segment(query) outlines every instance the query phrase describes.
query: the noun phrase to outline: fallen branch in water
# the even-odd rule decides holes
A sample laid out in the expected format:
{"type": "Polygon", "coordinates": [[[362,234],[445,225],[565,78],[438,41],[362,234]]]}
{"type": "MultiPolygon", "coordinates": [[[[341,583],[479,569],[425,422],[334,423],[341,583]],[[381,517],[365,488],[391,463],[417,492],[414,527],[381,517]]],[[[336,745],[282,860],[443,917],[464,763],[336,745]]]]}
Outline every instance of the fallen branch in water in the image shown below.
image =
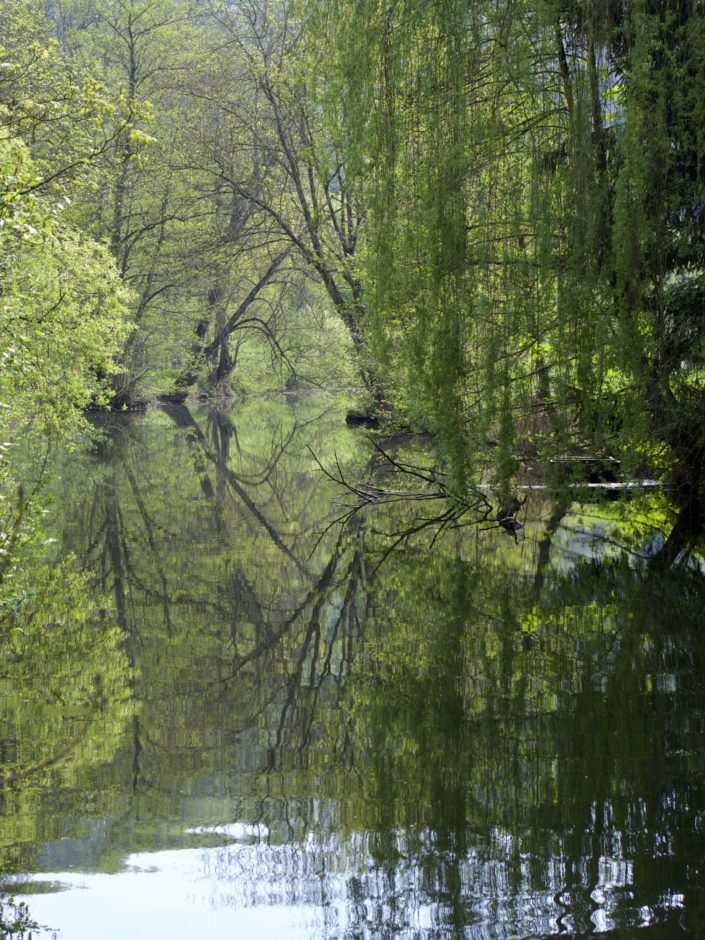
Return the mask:
{"type": "MultiPolygon", "coordinates": [[[[399,531],[378,533],[394,540],[383,554],[380,564],[397,547],[422,531],[435,529],[431,542],[431,548],[444,532],[472,525],[479,525],[488,520],[494,508],[483,491],[477,488],[461,495],[448,486],[446,475],[432,467],[425,467],[397,460],[376,442],[372,441],[374,448],[386,462],[388,471],[397,479],[418,481],[424,485],[412,490],[399,486],[379,486],[367,482],[353,483],[346,479],[336,453],[335,458],[336,473],[323,466],[311,448],[309,450],[318,467],[328,479],[340,486],[355,497],[355,502],[347,507],[345,512],[331,522],[321,534],[314,549],[329,530],[336,525],[344,526],[358,513],[369,506],[402,503],[445,501],[449,505],[439,512],[416,520],[414,524],[399,531]]],[[[504,526],[499,511],[496,517],[499,528],[504,526]]]]}

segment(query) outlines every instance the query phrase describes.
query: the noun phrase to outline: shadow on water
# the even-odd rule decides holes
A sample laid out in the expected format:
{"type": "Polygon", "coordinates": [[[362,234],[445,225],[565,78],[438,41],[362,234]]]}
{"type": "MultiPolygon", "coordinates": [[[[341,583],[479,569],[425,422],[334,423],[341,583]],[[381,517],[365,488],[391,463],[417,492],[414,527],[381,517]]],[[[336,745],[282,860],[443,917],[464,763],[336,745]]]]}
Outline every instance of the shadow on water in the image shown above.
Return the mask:
{"type": "MultiPolygon", "coordinates": [[[[466,530],[428,547],[412,543],[378,563],[397,518],[359,515],[345,531],[325,527],[339,513],[334,486],[320,474],[309,448],[354,469],[370,456],[336,414],[309,400],[294,406],[261,403],[226,416],[174,406],[113,425],[93,449],[67,459],[61,470],[62,551],[73,552],[120,630],[132,711],[124,711],[100,751],[6,786],[0,826],[4,879],[28,895],[30,909],[71,936],[76,912],[104,874],[113,886],[129,875],[159,886],[161,874],[226,917],[284,909],[293,920],[270,935],[350,937],[521,937],[607,935],[695,936],[705,918],[702,865],[705,838],[703,580],[688,572],[643,574],[621,558],[594,560],[575,536],[576,509],[547,505],[520,545],[497,534],[466,530]],[[81,872],[90,891],[37,895],[37,879],[73,885],[81,872]],[[84,901],[52,909],[52,899],[83,894],[84,901]]],[[[11,757],[20,766],[25,736],[43,716],[27,704],[11,757]]],[[[201,936],[231,936],[233,921],[225,919],[201,936]]],[[[3,696],[17,694],[4,678],[3,696]]]]}

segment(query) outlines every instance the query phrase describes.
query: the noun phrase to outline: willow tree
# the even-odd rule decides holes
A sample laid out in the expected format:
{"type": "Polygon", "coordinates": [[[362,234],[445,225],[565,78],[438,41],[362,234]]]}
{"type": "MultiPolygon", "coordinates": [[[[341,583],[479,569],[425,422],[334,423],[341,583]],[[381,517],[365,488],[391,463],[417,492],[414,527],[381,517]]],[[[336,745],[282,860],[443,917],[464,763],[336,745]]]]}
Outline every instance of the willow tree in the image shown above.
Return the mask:
{"type": "Polygon", "coordinates": [[[705,469],[702,430],[705,413],[702,331],[703,263],[704,13],[697,2],[566,0],[482,0],[469,4],[455,0],[350,0],[331,9],[313,0],[308,4],[310,29],[329,37],[327,69],[340,94],[347,123],[348,166],[368,199],[369,233],[365,272],[373,286],[367,316],[379,356],[393,373],[399,399],[430,421],[459,486],[467,480],[490,435],[498,439],[499,477],[509,480],[517,452],[545,459],[580,448],[589,452],[616,451],[628,467],[648,465],[676,484],[684,513],[664,554],[671,560],[702,528],[705,469]]]}

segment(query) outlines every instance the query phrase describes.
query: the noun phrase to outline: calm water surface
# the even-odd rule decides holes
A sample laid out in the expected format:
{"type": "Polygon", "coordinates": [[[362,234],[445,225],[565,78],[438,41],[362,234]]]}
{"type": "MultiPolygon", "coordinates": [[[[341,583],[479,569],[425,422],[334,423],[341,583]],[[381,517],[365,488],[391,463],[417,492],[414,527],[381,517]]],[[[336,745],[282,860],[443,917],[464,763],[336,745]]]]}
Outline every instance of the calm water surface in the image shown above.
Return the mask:
{"type": "Polygon", "coordinates": [[[652,937],[705,936],[705,777],[704,588],[693,576],[647,577],[632,560],[617,561],[616,541],[634,546],[654,535],[637,506],[554,506],[533,496],[519,544],[497,530],[460,529],[428,548],[428,539],[403,546],[379,563],[390,539],[410,518],[377,511],[359,516],[344,531],[326,525],[343,511],[337,488],[322,475],[313,456],[359,480],[375,472],[364,436],[346,428],[336,404],[314,397],[295,402],[260,400],[236,407],[228,416],[176,407],[109,421],[100,440],[60,463],[49,524],[60,564],[38,589],[47,612],[18,650],[2,659],[0,837],[2,884],[46,930],[33,935],[75,940],[102,938],[491,938],[567,936],[652,937]]]}

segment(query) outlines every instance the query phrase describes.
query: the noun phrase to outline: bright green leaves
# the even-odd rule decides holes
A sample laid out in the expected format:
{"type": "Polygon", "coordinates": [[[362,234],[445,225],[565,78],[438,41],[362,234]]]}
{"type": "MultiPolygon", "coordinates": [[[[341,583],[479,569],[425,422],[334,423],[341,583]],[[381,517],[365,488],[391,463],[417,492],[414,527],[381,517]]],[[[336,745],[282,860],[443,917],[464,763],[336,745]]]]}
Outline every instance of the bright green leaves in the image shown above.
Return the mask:
{"type": "Polygon", "coordinates": [[[0,423],[16,430],[30,420],[36,430],[64,433],[77,426],[80,409],[100,397],[106,378],[114,369],[114,358],[126,336],[125,314],[128,295],[105,248],[81,234],[67,220],[76,193],[91,179],[98,156],[121,127],[129,125],[130,114],[110,100],[103,85],[67,58],[51,34],[49,22],[29,4],[13,0],[8,4],[0,80],[0,98],[6,102],[0,134],[0,292],[0,397],[6,407],[0,423]]]}
{"type": "Polygon", "coordinates": [[[38,452],[45,450],[47,437],[68,436],[82,425],[82,408],[94,401],[99,401],[127,328],[125,314],[127,293],[105,248],[75,233],[61,221],[61,205],[38,185],[36,166],[22,140],[0,136],[0,420],[3,444],[0,456],[0,503],[2,604],[22,605],[32,599],[15,586],[11,577],[21,570],[27,545],[37,534],[36,482],[29,485],[30,497],[18,484],[26,476],[14,456],[18,439],[32,440],[38,452]]]}
{"type": "Polygon", "coordinates": [[[59,206],[51,200],[34,194],[35,166],[21,140],[0,139],[0,183],[3,203],[0,209],[0,249],[4,261],[0,270],[0,360],[4,366],[0,374],[0,399],[6,404],[3,425],[31,419],[37,428],[58,433],[76,425],[77,412],[99,396],[106,376],[114,369],[113,360],[126,334],[125,311],[127,292],[121,283],[105,248],[82,237],[62,223],[59,206]]]}

